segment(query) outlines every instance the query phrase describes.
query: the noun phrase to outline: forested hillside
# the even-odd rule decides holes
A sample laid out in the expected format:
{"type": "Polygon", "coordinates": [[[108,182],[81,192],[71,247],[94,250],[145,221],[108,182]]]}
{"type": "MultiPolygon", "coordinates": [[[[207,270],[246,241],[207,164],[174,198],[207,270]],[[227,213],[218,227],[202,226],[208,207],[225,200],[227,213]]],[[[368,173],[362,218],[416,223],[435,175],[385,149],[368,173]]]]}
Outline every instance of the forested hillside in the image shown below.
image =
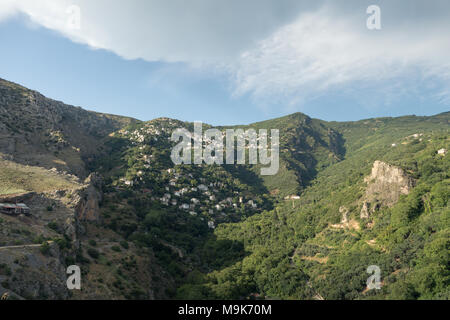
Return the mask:
{"type": "Polygon", "coordinates": [[[0,213],[0,293],[7,291],[17,298],[117,299],[450,299],[449,272],[450,212],[448,200],[450,193],[449,129],[450,113],[427,117],[376,118],[353,122],[328,122],[311,118],[301,113],[244,126],[222,127],[217,129],[280,129],[280,169],[275,176],[260,176],[261,165],[174,165],[169,156],[175,144],[170,138],[176,128],[194,129],[192,123],[165,118],[144,122],[128,118],[94,113],[53,101],[23,87],[0,80],[0,201],[28,202],[32,212],[31,217],[14,217],[0,213]],[[29,270],[44,270],[50,265],[57,269],[52,273],[64,277],[64,268],[73,264],[79,265],[83,273],[84,288],[78,292],[66,292],[58,277],[38,277],[29,270]],[[381,290],[366,288],[367,267],[377,265],[381,272],[381,290]],[[52,289],[59,285],[57,295],[52,289]],[[21,249],[13,245],[28,245],[21,249]]]}

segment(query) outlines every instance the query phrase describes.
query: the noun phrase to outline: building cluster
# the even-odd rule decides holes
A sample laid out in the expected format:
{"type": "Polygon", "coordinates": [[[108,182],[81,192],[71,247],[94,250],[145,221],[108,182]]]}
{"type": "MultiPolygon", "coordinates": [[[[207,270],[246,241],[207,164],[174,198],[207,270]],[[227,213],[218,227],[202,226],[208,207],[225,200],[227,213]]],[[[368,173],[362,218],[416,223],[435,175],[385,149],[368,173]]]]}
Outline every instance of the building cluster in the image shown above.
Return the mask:
{"type": "Polygon", "coordinates": [[[16,204],[6,203],[0,203],[0,213],[2,213],[15,216],[20,214],[29,215],[31,214],[31,210],[26,204],[20,203],[16,204]]]}
{"type": "MultiPolygon", "coordinates": [[[[206,216],[209,221],[208,226],[214,229],[218,218],[225,219],[228,214],[237,212],[243,208],[251,212],[259,209],[258,201],[255,199],[245,199],[238,191],[234,191],[227,185],[212,178],[201,177],[201,178],[194,177],[193,173],[180,167],[165,169],[161,174],[161,180],[165,182],[164,193],[153,191],[151,186],[146,186],[146,188],[142,188],[142,192],[151,195],[152,200],[157,201],[166,206],[172,207],[191,215],[192,216],[206,216]],[[196,185],[192,185],[192,181],[199,181],[196,185]]],[[[156,141],[164,139],[168,140],[173,131],[180,124],[172,120],[166,120],[163,126],[152,123],[148,123],[138,129],[132,130],[121,130],[117,133],[127,138],[136,149],[136,162],[140,164],[135,167],[131,178],[129,171],[127,177],[123,177],[119,179],[121,187],[129,188],[141,184],[145,184],[145,174],[148,169],[152,169],[154,161],[154,156],[148,152],[149,150],[148,143],[152,141],[156,141]]],[[[207,139],[202,142],[206,144],[214,143],[214,140],[207,139]]],[[[200,167],[203,165],[196,165],[200,167]]]]}
{"type": "MultiPolygon", "coordinates": [[[[173,206],[188,213],[193,216],[205,213],[214,221],[214,217],[220,216],[224,217],[229,212],[235,211],[243,206],[248,210],[258,210],[258,202],[252,199],[244,199],[244,197],[239,195],[239,191],[234,191],[230,192],[229,188],[225,184],[221,182],[208,181],[204,178],[199,178],[200,184],[193,186],[179,181],[188,181],[194,178],[193,173],[185,173],[181,172],[176,169],[167,169],[167,172],[170,176],[169,182],[165,189],[165,193],[160,197],[156,199],[166,206],[173,206]]],[[[210,227],[214,224],[209,223],[210,227]]]]}

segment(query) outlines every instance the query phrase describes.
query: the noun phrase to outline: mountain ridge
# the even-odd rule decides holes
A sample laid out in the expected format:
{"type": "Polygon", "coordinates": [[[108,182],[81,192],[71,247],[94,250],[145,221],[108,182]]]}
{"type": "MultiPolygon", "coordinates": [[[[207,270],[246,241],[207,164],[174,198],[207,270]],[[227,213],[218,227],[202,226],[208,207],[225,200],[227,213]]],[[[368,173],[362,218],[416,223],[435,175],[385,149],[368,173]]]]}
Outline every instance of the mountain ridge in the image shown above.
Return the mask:
{"type": "Polygon", "coordinates": [[[171,133],[180,126],[193,130],[193,123],[163,117],[147,121],[87,111],[46,98],[38,93],[0,79],[0,198],[27,202],[32,208],[32,217],[0,215],[0,246],[13,247],[0,251],[0,294],[9,290],[18,298],[87,299],[154,299],[177,298],[242,299],[254,297],[293,299],[324,299],[448,298],[448,272],[444,270],[449,257],[439,253],[447,251],[449,226],[448,215],[449,163],[446,151],[449,147],[450,111],[428,117],[373,118],[351,122],[326,122],[300,113],[240,126],[204,126],[222,129],[231,128],[280,129],[280,170],[276,176],[259,176],[259,165],[219,166],[174,166],[170,159],[171,133]],[[416,181],[413,187],[384,206],[385,197],[377,194],[380,188],[365,182],[377,161],[394,172],[402,172],[416,181]],[[68,292],[61,283],[64,267],[74,263],[82,267],[86,286],[81,292],[68,292]],[[366,267],[375,262],[382,268],[387,281],[381,291],[365,290],[366,267]],[[45,277],[34,286],[36,270],[44,272],[48,262],[56,266],[56,277],[45,277]],[[37,247],[16,248],[21,244],[37,244],[37,247]],[[39,265],[28,259],[29,254],[39,260],[39,265]],[[365,205],[368,214],[361,215],[365,205]]]}

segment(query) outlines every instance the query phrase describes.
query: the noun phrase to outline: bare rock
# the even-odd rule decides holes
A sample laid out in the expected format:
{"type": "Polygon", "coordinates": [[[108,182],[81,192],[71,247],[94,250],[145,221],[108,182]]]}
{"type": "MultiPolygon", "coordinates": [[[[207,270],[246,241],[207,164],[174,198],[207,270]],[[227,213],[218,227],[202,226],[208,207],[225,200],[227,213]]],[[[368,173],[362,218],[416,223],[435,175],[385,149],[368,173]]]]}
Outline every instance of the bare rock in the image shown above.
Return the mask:
{"type": "Polygon", "coordinates": [[[360,218],[363,219],[368,219],[369,217],[369,203],[366,201],[364,201],[363,204],[362,209],[361,207],[360,218]]]}
{"type": "Polygon", "coordinates": [[[76,208],[77,219],[80,221],[90,221],[99,222],[100,220],[99,204],[102,199],[102,194],[100,190],[101,182],[100,178],[94,173],[89,176],[86,180],[87,185],[84,189],[80,190],[81,195],[80,196],[81,199],[76,208]]]}
{"type": "Polygon", "coordinates": [[[370,215],[383,206],[391,207],[398,201],[400,196],[408,194],[415,185],[415,180],[406,173],[403,169],[386,163],[381,161],[375,161],[373,165],[371,175],[366,177],[365,181],[367,184],[366,192],[364,197],[360,215],[361,219],[367,219],[370,215]]]}

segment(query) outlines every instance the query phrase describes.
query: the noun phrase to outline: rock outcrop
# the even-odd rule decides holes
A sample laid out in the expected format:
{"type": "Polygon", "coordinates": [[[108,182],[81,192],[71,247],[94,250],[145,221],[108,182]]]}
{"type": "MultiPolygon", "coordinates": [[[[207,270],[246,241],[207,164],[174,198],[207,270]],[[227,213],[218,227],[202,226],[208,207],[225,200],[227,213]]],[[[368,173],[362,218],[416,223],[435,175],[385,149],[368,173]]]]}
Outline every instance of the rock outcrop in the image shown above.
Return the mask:
{"type": "Polygon", "coordinates": [[[76,212],[77,220],[82,221],[100,222],[99,204],[102,200],[101,185],[101,178],[94,173],[87,178],[85,182],[87,186],[79,191],[80,196],[80,200],[76,208],[76,212]]]}
{"type": "Polygon", "coordinates": [[[400,196],[408,194],[415,184],[415,180],[406,173],[403,169],[386,163],[381,161],[375,161],[373,165],[371,175],[365,178],[365,182],[367,182],[366,192],[364,197],[360,214],[360,219],[366,219],[370,217],[370,214],[374,212],[383,206],[391,207],[398,201],[400,196]]]}

